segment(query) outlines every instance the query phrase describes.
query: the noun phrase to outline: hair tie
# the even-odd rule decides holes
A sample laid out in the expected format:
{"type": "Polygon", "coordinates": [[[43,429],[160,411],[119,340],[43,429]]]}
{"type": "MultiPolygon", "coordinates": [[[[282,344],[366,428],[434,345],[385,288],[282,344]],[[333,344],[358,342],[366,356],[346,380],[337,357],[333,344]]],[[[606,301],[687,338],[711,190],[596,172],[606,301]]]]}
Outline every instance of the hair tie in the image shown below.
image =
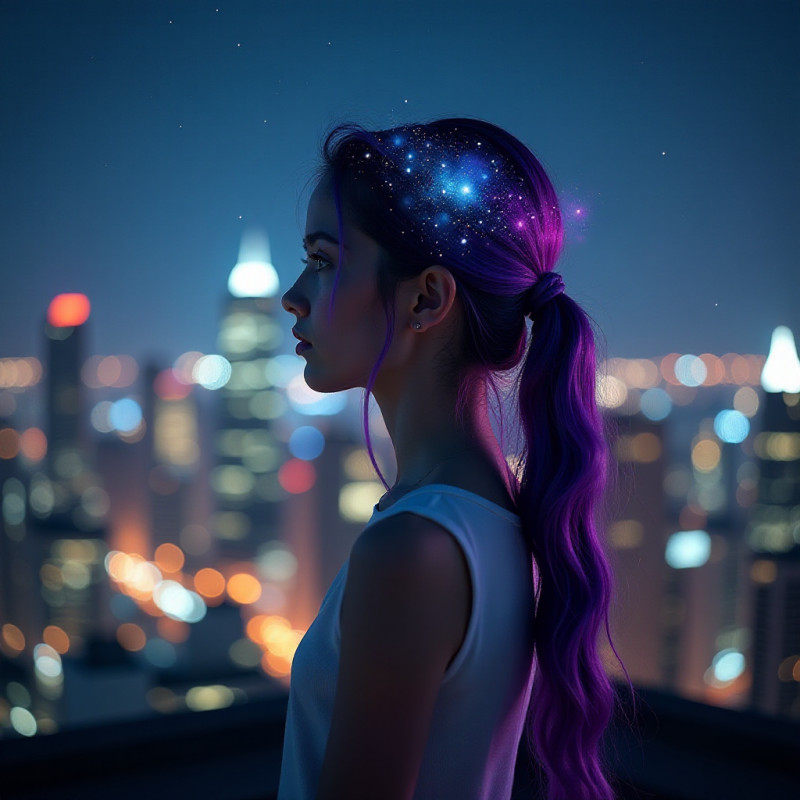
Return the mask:
{"type": "Polygon", "coordinates": [[[565,291],[563,280],[560,274],[555,272],[550,271],[544,273],[528,291],[526,303],[527,311],[527,315],[533,317],[541,308],[545,304],[553,298],[561,294],[565,291]]]}

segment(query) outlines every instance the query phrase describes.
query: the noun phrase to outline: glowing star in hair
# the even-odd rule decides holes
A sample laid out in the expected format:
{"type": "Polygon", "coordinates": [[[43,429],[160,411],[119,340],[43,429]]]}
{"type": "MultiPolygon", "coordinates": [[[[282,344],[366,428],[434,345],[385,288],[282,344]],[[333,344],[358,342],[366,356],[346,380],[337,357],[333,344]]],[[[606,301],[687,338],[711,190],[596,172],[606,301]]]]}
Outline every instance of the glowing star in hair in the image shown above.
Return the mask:
{"type": "Polygon", "coordinates": [[[766,392],[775,393],[781,392],[794,393],[800,392],[800,365],[793,335],[790,329],[785,326],[779,326],[773,331],[770,350],[761,375],[761,384],[766,392]]]}

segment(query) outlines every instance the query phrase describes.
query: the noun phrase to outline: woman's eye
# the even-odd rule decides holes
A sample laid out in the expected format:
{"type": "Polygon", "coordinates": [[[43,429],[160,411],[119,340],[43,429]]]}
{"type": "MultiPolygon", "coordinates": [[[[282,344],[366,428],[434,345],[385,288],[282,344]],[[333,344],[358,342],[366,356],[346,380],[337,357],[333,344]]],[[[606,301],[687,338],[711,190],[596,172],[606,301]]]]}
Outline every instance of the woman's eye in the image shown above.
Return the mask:
{"type": "Polygon", "coordinates": [[[301,258],[301,262],[307,266],[311,261],[315,266],[317,272],[333,263],[321,253],[315,253],[313,254],[309,254],[307,258],[301,258]]]}

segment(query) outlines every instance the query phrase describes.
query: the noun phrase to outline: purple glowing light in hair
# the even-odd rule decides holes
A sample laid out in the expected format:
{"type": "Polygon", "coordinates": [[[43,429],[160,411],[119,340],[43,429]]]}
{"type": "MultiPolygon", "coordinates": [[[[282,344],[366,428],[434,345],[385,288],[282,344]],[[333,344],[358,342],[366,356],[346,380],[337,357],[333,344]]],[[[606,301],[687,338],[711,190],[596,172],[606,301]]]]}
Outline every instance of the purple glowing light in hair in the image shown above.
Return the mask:
{"type": "MultiPolygon", "coordinates": [[[[371,461],[388,490],[372,452],[367,413],[369,394],[394,336],[393,299],[398,282],[414,277],[434,262],[447,267],[454,276],[466,319],[462,353],[450,354],[459,382],[457,414],[460,418],[476,385],[492,393],[501,409],[498,375],[522,364],[517,380],[519,423],[525,435],[520,459],[521,477],[508,471],[523,529],[539,574],[535,629],[537,668],[528,716],[529,745],[546,778],[548,800],[611,800],[613,793],[601,761],[600,741],[614,710],[614,692],[599,657],[598,638],[604,631],[610,640],[607,618],[613,583],[598,521],[611,462],[602,418],[595,402],[595,338],[586,313],[566,294],[553,292],[534,314],[532,330],[525,325],[528,292],[541,277],[553,271],[562,246],[563,228],[556,192],[538,160],[519,140],[490,123],[469,119],[446,119],[374,133],[352,125],[334,129],[323,144],[324,173],[332,178],[341,239],[343,215],[379,244],[385,256],[378,273],[378,291],[387,318],[384,344],[366,386],[363,409],[364,432],[371,461]]],[[[500,410],[500,443],[503,450],[505,424],[500,410]]]]}

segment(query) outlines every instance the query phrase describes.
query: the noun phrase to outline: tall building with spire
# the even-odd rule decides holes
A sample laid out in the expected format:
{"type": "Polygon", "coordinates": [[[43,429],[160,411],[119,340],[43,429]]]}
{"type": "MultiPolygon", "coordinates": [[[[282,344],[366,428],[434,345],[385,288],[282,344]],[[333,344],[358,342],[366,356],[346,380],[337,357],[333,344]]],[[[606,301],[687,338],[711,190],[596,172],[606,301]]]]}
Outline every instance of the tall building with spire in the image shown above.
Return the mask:
{"type": "Polygon", "coordinates": [[[758,499],[752,510],[748,539],[752,554],[751,576],[755,594],[752,703],[759,710],[800,718],[800,365],[792,332],[782,325],[773,332],[770,352],[763,370],[761,380],[765,395],[763,426],[755,441],[758,470],[758,499]]]}
{"type": "Polygon", "coordinates": [[[279,312],[279,279],[271,261],[268,240],[260,231],[249,231],[242,237],[238,261],[230,273],[218,341],[219,351],[230,365],[230,377],[219,391],[220,405],[214,447],[214,465],[210,478],[216,507],[211,519],[211,530],[220,555],[251,559],[265,542],[279,539],[279,505],[286,495],[278,480],[278,472],[285,459],[285,446],[275,434],[276,420],[283,415],[287,407],[284,392],[277,389],[270,377],[270,360],[277,355],[285,334],[276,318],[279,312]]]}

